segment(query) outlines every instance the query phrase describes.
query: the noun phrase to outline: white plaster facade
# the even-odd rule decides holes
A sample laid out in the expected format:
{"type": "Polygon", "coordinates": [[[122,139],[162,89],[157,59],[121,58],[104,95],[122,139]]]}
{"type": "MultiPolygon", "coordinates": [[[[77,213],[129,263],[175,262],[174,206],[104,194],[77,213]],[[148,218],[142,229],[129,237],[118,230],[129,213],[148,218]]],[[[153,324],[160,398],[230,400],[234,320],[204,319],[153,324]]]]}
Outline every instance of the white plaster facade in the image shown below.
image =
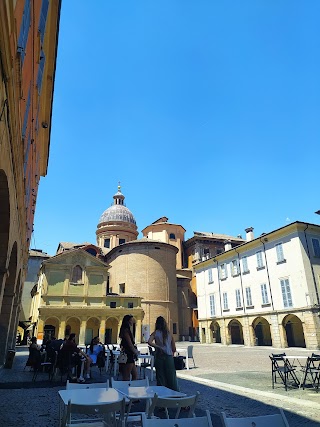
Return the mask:
{"type": "Polygon", "coordinates": [[[318,349],[320,345],[319,320],[320,246],[320,226],[300,222],[296,222],[254,239],[198,264],[195,268],[196,274],[200,337],[201,342],[209,343],[218,341],[225,344],[240,343],[247,345],[272,345],[277,347],[296,346],[318,349]]]}

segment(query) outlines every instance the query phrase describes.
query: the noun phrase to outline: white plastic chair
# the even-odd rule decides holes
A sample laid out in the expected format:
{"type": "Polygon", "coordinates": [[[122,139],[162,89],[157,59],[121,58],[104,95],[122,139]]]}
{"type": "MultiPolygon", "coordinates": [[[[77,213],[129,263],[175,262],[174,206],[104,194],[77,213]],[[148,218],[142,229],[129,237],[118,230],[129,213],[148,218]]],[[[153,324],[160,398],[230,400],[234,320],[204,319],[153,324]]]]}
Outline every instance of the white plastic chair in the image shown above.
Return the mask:
{"type": "Polygon", "coordinates": [[[180,414],[181,408],[189,407],[188,418],[196,417],[194,412],[196,405],[198,399],[200,394],[198,391],[196,395],[179,398],[163,398],[159,397],[155,394],[150,407],[148,411],[148,418],[153,418],[155,408],[158,407],[165,408],[166,419],[170,419],[169,418],[168,408],[176,409],[175,417],[173,418],[178,419],[180,414]]]}
{"type": "Polygon", "coordinates": [[[84,405],[74,404],[69,400],[67,408],[66,420],[63,427],[124,427],[125,399],[121,401],[112,403],[105,404],[107,403],[99,404],[99,403],[92,405],[84,405]],[[93,418],[85,418],[81,419],[77,416],[74,420],[73,415],[79,415],[77,414],[94,415],[97,417],[93,418]],[[107,418],[107,422],[103,419],[107,418]]]}
{"type": "Polygon", "coordinates": [[[210,414],[208,410],[206,410],[206,416],[202,417],[190,418],[168,419],[147,418],[145,414],[142,417],[142,427],[195,427],[193,426],[202,427],[212,427],[212,423],[210,414]]]}
{"type": "Polygon", "coordinates": [[[127,381],[116,380],[112,377],[110,380],[111,387],[114,388],[118,389],[125,388],[128,386],[137,387],[147,387],[149,386],[149,382],[148,378],[141,379],[137,380],[127,381]]]}
{"type": "Polygon", "coordinates": [[[189,359],[192,359],[193,361],[194,367],[196,367],[195,362],[193,355],[193,345],[189,345],[188,347],[187,345],[187,352],[186,357],[184,357],[186,360],[186,368],[189,369],[189,359]]]}
{"type": "Polygon", "coordinates": [[[109,386],[108,382],[100,383],[87,383],[89,384],[83,383],[70,383],[68,379],[66,385],[66,390],[75,389],[84,389],[101,388],[108,389],[109,387],[109,386]]]}
{"type": "MultiPolygon", "coordinates": [[[[116,389],[120,391],[124,390],[128,387],[132,386],[133,387],[147,387],[149,386],[149,382],[148,378],[138,380],[128,381],[122,381],[114,380],[114,378],[111,378],[110,381],[111,387],[116,389]]],[[[125,400],[128,405],[126,410],[125,421],[125,425],[129,422],[141,422],[142,420],[142,415],[145,413],[139,412],[130,412],[132,404],[132,400],[125,400]]],[[[148,406],[148,401],[147,403],[147,408],[148,406]]]]}
{"type": "Polygon", "coordinates": [[[289,427],[288,422],[284,414],[282,409],[280,409],[280,413],[271,415],[265,415],[250,417],[239,418],[227,417],[224,411],[221,414],[222,420],[225,427],[246,427],[250,426],[261,427],[289,427]]]}

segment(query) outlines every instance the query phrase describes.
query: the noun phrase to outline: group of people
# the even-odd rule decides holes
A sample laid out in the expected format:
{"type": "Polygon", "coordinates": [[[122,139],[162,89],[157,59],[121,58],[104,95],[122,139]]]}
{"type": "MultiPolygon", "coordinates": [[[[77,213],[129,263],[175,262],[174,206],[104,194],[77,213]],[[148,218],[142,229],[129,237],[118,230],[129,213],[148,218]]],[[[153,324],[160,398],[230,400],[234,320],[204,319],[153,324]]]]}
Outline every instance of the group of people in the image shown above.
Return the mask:
{"type": "MultiPolygon", "coordinates": [[[[156,320],[155,329],[149,338],[148,345],[155,349],[155,364],[157,385],[162,385],[174,390],[178,391],[176,373],[173,356],[176,351],[176,347],[174,339],[168,328],[166,321],[161,315],[156,320]]],[[[132,333],[133,317],[132,315],[126,315],[123,319],[119,336],[121,340],[120,344],[122,351],[126,354],[127,358],[126,362],[122,364],[121,371],[123,380],[128,381],[137,379],[137,371],[135,363],[139,353],[135,345],[134,338],[132,333]]]]}
{"type": "MultiPolygon", "coordinates": [[[[97,336],[92,339],[87,352],[78,347],[75,340],[77,335],[72,333],[64,339],[57,339],[53,337],[45,343],[45,351],[48,356],[51,353],[56,354],[59,366],[59,360],[68,364],[76,367],[76,376],[72,378],[80,382],[84,382],[90,378],[90,368],[93,364],[97,364],[98,357],[105,352],[104,347],[97,336]]],[[[175,342],[164,318],[160,315],[156,321],[154,332],[149,336],[148,345],[155,349],[155,364],[157,385],[165,386],[173,390],[178,390],[175,366],[173,357],[176,350],[175,342]]],[[[123,381],[137,380],[137,370],[135,362],[137,361],[139,352],[135,344],[134,338],[132,333],[133,319],[133,315],[125,315],[123,319],[119,334],[121,351],[125,354],[125,362],[120,364],[120,369],[123,381]]],[[[41,348],[37,343],[36,337],[32,337],[30,347],[30,357],[39,360],[38,355],[41,355],[41,348]]],[[[28,364],[32,365],[32,361],[28,364]]]]}
{"type": "Polygon", "coordinates": [[[77,346],[75,341],[76,337],[76,334],[72,333],[70,335],[65,337],[65,339],[57,339],[53,337],[45,342],[42,346],[37,345],[37,337],[32,337],[29,349],[29,358],[27,364],[34,367],[41,361],[41,353],[45,353],[48,359],[52,357],[57,358],[57,364],[61,370],[66,366],[67,367],[74,366],[76,371],[72,379],[82,383],[86,381],[86,379],[90,379],[90,369],[93,364],[96,364],[100,352],[104,352],[104,348],[100,341],[99,337],[97,336],[92,339],[89,347],[87,353],[77,346]]]}

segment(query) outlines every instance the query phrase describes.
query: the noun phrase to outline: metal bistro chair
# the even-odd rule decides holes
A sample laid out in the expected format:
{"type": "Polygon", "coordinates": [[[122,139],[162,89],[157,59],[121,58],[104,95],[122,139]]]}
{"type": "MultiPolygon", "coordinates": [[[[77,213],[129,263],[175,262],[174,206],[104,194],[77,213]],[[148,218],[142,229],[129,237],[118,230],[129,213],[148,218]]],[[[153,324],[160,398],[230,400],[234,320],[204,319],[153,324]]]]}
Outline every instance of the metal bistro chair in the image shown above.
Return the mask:
{"type": "Polygon", "coordinates": [[[124,427],[125,398],[121,401],[113,403],[95,404],[86,405],[74,404],[69,400],[67,408],[66,421],[63,427],[124,427]],[[77,414],[94,415],[96,418],[87,418],[79,419],[77,414]],[[73,418],[74,413],[78,417],[73,418]],[[107,422],[103,419],[107,417],[107,422]]]}
{"type": "Polygon", "coordinates": [[[274,355],[269,357],[272,363],[272,387],[274,390],[274,384],[278,381],[276,381],[278,376],[284,385],[287,392],[287,390],[289,377],[292,380],[295,386],[299,386],[299,381],[296,375],[295,370],[296,370],[285,358],[282,354],[280,355],[274,355]]]}
{"type": "Polygon", "coordinates": [[[317,392],[319,391],[320,375],[320,355],[315,354],[313,352],[311,357],[308,357],[305,368],[303,368],[304,376],[303,380],[302,381],[302,386],[304,390],[306,388],[305,387],[308,377],[313,388],[315,388],[317,392]]]}
{"type": "Polygon", "coordinates": [[[147,414],[148,418],[152,418],[154,415],[154,411],[156,407],[165,408],[165,414],[167,419],[170,419],[169,415],[168,408],[176,410],[174,418],[178,419],[182,408],[188,408],[188,418],[196,417],[194,412],[200,393],[197,391],[196,395],[179,398],[162,398],[155,394],[150,407],[147,414]]]}
{"type": "Polygon", "coordinates": [[[43,361],[41,361],[34,366],[34,372],[33,376],[32,381],[36,381],[39,371],[45,370],[45,372],[47,372],[49,377],[49,381],[53,381],[54,376],[55,374],[57,362],[57,352],[51,348],[49,346],[46,351],[46,359],[43,361]]]}
{"type": "Polygon", "coordinates": [[[257,416],[240,418],[227,417],[224,411],[220,414],[223,422],[224,427],[246,427],[250,426],[261,427],[289,427],[288,422],[284,414],[282,409],[280,409],[280,413],[278,414],[257,416]]]}

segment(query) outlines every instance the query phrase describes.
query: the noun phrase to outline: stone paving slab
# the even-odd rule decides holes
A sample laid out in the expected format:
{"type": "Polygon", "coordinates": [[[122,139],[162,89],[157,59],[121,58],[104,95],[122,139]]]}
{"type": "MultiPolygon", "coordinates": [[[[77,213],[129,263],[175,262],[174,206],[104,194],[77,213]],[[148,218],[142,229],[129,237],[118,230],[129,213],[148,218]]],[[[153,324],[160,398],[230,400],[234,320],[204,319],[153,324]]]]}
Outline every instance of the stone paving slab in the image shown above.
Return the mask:
{"type": "MultiPolygon", "coordinates": [[[[201,393],[197,408],[196,415],[202,415],[207,408],[211,412],[213,427],[222,427],[220,412],[224,411],[233,416],[243,416],[276,413],[279,407],[283,408],[289,421],[290,427],[306,426],[315,427],[320,425],[320,394],[312,390],[291,389],[286,392],[280,386],[273,390],[271,386],[271,365],[268,355],[272,352],[280,352],[281,349],[255,347],[251,348],[238,346],[202,345],[193,342],[194,348],[194,355],[197,367],[189,370],[178,371],[179,385],[182,391],[190,395],[197,391],[201,393]]],[[[58,390],[63,389],[66,385],[60,382],[60,377],[53,383],[47,382],[47,374],[39,374],[36,383],[31,383],[32,373],[24,369],[29,349],[21,347],[17,351],[12,369],[0,369],[0,390],[1,396],[0,419],[0,427],[22,427],[32,425],[32,427],[45,427],[58,426],[58,409],[59,403],[58,390]]],[[[308,354],[311,352],[304,349],[284,349],[289,354],[308,354]]],[[[101,376],[95,371],[95,382],[106,381],[106,375],[101,376]]],[[[178,343],[178,347],[186,346],[190,343],[178,343]]]]}

